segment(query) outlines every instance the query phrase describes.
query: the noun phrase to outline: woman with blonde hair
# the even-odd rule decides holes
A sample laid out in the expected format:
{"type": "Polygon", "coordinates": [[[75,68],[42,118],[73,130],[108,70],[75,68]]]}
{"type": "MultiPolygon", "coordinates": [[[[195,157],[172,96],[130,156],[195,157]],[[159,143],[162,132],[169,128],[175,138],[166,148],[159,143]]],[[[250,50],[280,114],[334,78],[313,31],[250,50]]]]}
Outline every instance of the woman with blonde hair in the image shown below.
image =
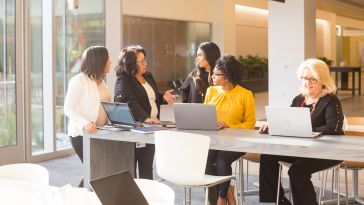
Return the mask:
{"type": "MultiPolygon", "coordinates": [[[[301,64],[297,72],[297,77],[302,81],[302,85],[300,89],[301,93],[293,99],[291,107],[305,107],[310,109],[313,132],[321,132],[328,135],[340,135],[344,134],[342,128],[344,117],[342,112],[341,103],[335,94],[336,87],[330,75],[329,69],[326,63],[317,59],[308,59],[301,64]]],[[[270,155],[261,155],[260,166],[260,202],[275,202],[277,194],[279,161],[288,162],[292,164],[289,169],[288,173],[292,189],[293,201],[294,205],[309,205],[317,204],[315,191],[311,180],[311,175],[316,172],[320,171],[341,163],[341,161],[320,159],[270,155]]],[[[287,205],[291,204],[284,196],[283,189],[281,188],[279,203],[281,205],[287,205]]],[[[268,131],[268,125],[265,125],[260,128],[260,132],[264,133],[268,131]]]]}

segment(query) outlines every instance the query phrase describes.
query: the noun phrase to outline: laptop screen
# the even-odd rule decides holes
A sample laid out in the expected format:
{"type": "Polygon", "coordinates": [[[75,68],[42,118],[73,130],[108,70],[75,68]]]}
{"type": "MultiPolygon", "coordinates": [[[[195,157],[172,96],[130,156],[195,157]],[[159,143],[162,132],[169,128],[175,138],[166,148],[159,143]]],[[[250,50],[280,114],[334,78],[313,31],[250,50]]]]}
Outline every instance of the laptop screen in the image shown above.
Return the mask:
{"type": "Polygon", "coordinates": [[[91,180],[90,184],[92,188],[95,192],[99,199],[103,205],[148,205],[148,202],[128,171],[125,171],[97,179],[91,180]]]}
{"type": "Polygon", "coordinates": [[[135,127],[136,126],[136,122],[134,119],[134,118],[131,113],[129,106],[125,103],[116,103],[102,102],[102,105],[109,119],[112,124],[117,124],[133,126],[135,127]]]}

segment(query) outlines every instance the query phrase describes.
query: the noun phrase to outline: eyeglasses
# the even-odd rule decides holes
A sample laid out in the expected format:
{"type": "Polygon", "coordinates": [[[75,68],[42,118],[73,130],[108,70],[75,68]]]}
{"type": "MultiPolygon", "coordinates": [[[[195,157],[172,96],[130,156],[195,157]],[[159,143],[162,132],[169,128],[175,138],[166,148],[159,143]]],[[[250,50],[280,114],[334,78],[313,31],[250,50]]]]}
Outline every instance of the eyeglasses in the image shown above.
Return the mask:
{"type": "Polygon", "coordinates": [[[141,63],[142,65],[146,65],[147,63],[147,61],[145,59],[141,61],[136,61],[137,63],[141,63]]]}
{"type": "Polygon", "coordinates": [[[213,73],[213,76],[224,76],[226,74],[220,73],[213,73]]]}
{"type": "Polygon", "coordinates": [[[312,84],[316,84],[318,82],[317,79],[313,78],[306,77],[302,76],[301,79],[303,81],[304,81],[308,82],[312,84]]]}

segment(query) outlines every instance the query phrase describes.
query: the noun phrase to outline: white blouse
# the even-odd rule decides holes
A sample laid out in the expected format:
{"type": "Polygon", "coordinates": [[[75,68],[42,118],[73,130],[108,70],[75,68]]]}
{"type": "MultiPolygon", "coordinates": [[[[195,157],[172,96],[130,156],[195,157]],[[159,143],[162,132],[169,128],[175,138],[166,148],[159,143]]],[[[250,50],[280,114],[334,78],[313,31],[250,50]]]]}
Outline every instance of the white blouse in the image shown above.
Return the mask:
{"type": "Polygon", "coordinates": [[[151,111],[150,116],[152,118],[156,118],[158,115],[158,110],[156,102],[156,97],[155,93],[153,89],[148,83],[147,81],[146,83],[142,84],[142,85],[146,91],[146,92],[148,96],[149,102],[151,107],[151,111]]]}

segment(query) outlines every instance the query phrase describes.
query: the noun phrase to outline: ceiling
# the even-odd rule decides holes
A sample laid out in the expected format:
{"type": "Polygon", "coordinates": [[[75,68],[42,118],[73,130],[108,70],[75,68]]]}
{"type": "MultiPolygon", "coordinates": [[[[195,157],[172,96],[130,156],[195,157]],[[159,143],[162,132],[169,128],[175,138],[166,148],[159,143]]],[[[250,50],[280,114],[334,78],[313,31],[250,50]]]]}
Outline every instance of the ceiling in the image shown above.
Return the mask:
{"type": "Polygon", "coordinates": [[[317,7],[318,9],[327,11],[335,13],[340,16],[342,16],[356,19],[364,21],[364,0],[317,0],[317,7]]]}

